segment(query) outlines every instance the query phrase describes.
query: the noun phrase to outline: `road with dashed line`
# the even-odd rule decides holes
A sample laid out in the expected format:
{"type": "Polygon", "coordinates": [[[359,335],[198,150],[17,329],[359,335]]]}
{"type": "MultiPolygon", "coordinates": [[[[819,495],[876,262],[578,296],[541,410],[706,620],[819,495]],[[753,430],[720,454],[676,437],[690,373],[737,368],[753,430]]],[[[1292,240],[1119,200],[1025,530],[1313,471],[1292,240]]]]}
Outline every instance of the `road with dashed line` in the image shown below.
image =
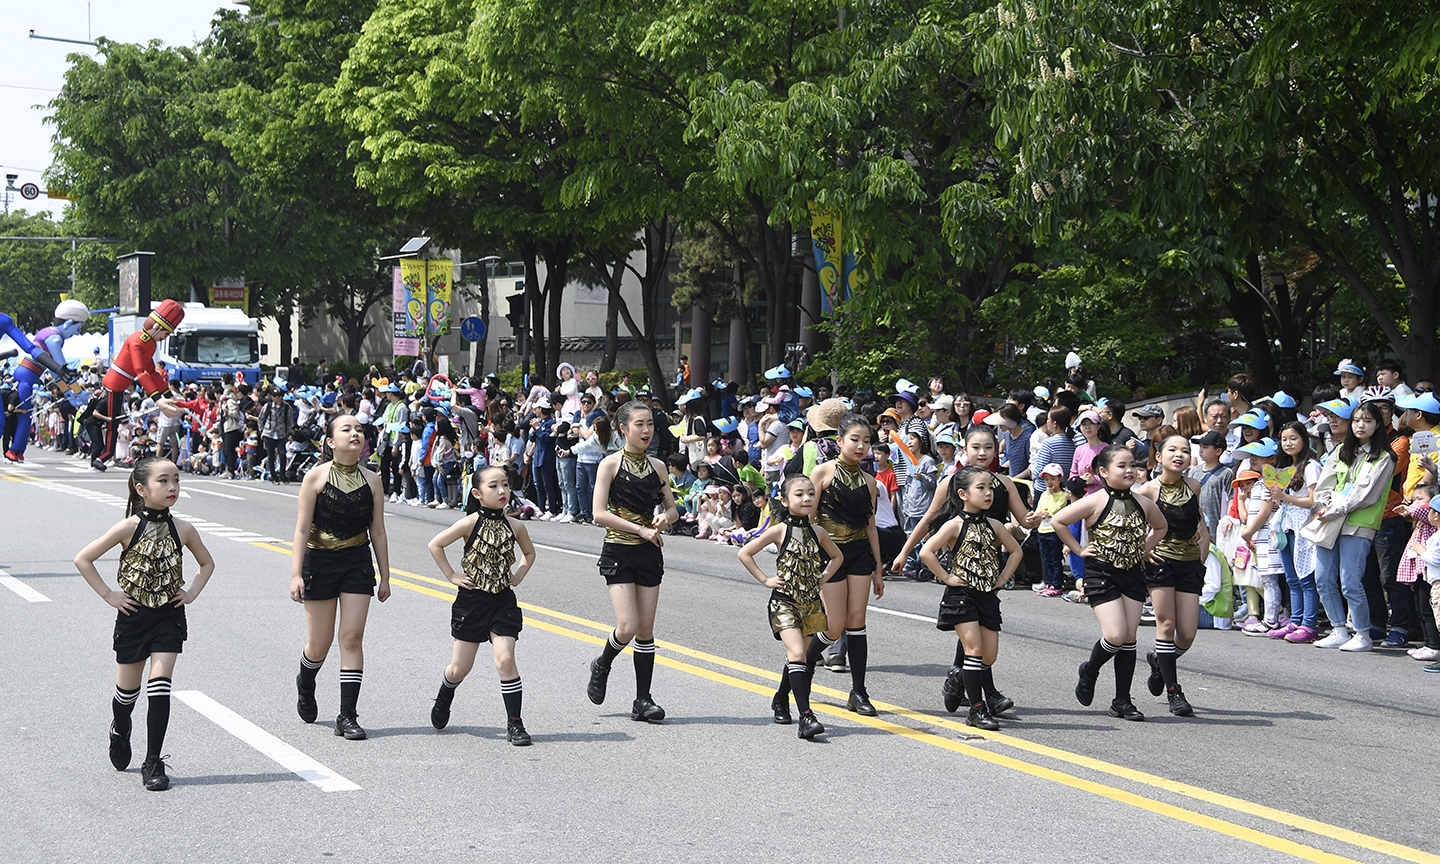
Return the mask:
{"type": "MultiPolygon", "coordinates": [[[[293,680],[303,633],[302,611],[287,598],[295,503],[289,488],[183,476],[176,514],[198,528],[217,561],[216,576],[188,612],[190,637],[175,673],[176,699],[167,746],[173,789],[160,795],[142,791],[136,770],[115,773],[104,754],[113,668],[112,611],[84,584],[69,560],[124,512],[124,475],[91,473],[78,463],[33,449],[27,464],[0,468],[0,624],[9,637],[0,694],[6,810],[0,833],[7,861],[193,861],[428,860],[468,856],[487,861],[739,860],[778,856],[890,860],[961,855],[1059,861],[1405,861],[1440,864],[1428,795],[1440,758],[1430,745],[1440,682],[1394,654],[1350,656],[1223,633],[1203,633],[1181,668],[1197,717],[1174,719],[1136,683],[1146,724],[1127,723],[1073,701],[1074,671],[1096,633],[1088,610],[1019,591],[1003,593],[1005,622],[996,680],[1018,706],[1002,731],[976,740],[938,702],[955,639],[933,627],[937,586],[890,582],[870,621],[872,695],[881,716],[865,719],[844,710],[848,676],[817,673],[816,706],[829,732],[813,745],[769,721],[768,702],[784,658],[765,621],[766,595],[725,547],[671,537],[657,627],[656,697],[671,716],[659,727],[629,721],[629,660],[618,664],[605,706],[585,700],[586,663],[606,634],[612,612],[594,561],[602,532],[585,526],[531,523],[540,563],[518,590],[527,621],[517,651],[533,748],[507,746],[498,684],[486,650],[457,694],[450,728],[434,731],[428,709],[449,654],[449,587],[435,570],[424,543],[458,514],[392,505],[387,512],[396,593],[371,609],[360,714],[371,740],[345,742],[322,723],[337,703],[338,653],[320,671],[321,724],[305,725],[295,716],[293,680]]],[[[116,554],[99,565],[113,581],[116,554]]]]}

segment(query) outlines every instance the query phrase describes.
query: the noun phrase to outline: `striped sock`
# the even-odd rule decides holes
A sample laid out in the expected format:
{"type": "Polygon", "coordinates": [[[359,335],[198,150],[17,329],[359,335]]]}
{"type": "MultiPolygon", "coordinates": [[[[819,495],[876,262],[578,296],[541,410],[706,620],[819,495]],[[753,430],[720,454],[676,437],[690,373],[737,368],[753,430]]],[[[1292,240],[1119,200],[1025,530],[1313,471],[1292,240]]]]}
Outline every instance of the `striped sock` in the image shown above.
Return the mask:
{"type": "Polygon", "coordinates": [[[815,666],[819,658],[830,645],[834,644],[834,640],[829,637],[825,632],[816,633],[808,648],[806,654],[805,662],[808,668],[813,672],[815,666]]]}
{"type": "Polygon", "coordinates": [[[1174,641],[1164,641],[1156,639],[1155,644],[1156,659],[1167,689],[1175,687],[1177,683],[1177,661],[1179,654],[1174,641]]]}
{"type": "Polygon", "coordinates": [[[971,706],[981,705],[984,701],[984,666],[980,657],[966,655],[963,660],[962,667],[962,679],[964,683],[968,701],[971,706]]]}
{"type": "Polygon", "coordinates": [[[1115,663],[1116,699],[1122,701],[1131,701],[1131,685],[1136,664],[1136,644],[1132,642],[1122,645],[1115,655],[1115,663]]]}
{"type": "Polygon", "coordinates": [[[866,694],[865,682],[868,659],[868,636],[865,628],[852,629],[846,628],[845,633],[848,644],[848,651],[853,690],[860,694],[866,694]]]}
{"type": "Polygon", "coordinates": [[[810,705],[809,701],[811,672],[804,662],[799,663],[787,663],[786,672],[790,687],[793,692],[799,713],[804,714],[810,711],[810,705]]]}
{"type": "Polygon", "coordinates": [[[442,673],[442,684],[437,694],[436,702],[446,707],[451,706],[454,696],[455,690],[461,682],[451,682],[446,674],[442,673]]]}
{"type": "Polygon", "coordinates": [[[300,685],[303,689],[313,692],[315,688],[317,675],[324,662],[324,658],[317,661],[310,660],[302,649],[300,672],[300,685]]]}
{"type": "Polygon", "coordinates": [[[636,682],[636,699],[649,698],[651,689],[655,663],[655,647],[653,639],[645,640],[637,638],[634,642],[634,659],[636,682]]]}
{"type": "Polygon", "coordinates": [[[1087,665],[1090,674],[1094,675],[1121,649],[1109,643],[1102,637],[1092,648],[1091,655],[1087,665]]]}
{"type": "Polygon", "coordinates": [[[517,719],[521,718],[522,699],[523,695],[521,678],[517,676],[512,679],[500,681],[500,687],[508,719],[517,719]]]}
{"type": "Polygon", "coordinates": [[[117,684],[112,700],[112,709],[113,725],[117,734],[128,736],[131,731],[131,716],[141,688],[125,689],[117,684]]]}
{"type": "Polygon", "coordinates": [[[147,714],[147,760],[160,759],[167,730],[170,713],[172,680],[168,677],[150,677],[146,689],[148,703],[147,714]]]}
{"type": "Polygon", "coordinates": [[[340,713],[345,716],[353,718],[357,712],[356,708],[364,674],[362,669],[340,669],[340,713]]]}
{"type": "Polygon", "coordinates": [[[600,658],[600,665],[605,668],[609,669],[618,655],[625,648],[628,642],[622,642],[618,640],[618,632],[613,630],[602,650],[602,654],[600,658]]]}

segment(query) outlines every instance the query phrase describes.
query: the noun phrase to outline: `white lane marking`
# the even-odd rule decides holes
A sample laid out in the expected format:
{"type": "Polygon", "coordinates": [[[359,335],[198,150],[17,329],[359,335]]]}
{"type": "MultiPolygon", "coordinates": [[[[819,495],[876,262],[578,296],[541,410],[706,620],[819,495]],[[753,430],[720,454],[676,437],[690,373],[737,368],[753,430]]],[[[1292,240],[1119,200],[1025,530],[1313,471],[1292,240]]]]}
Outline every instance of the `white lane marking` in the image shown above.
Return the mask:
{"type": "Polygon", "coordinates": [[[50,598],[46,597],[34,589],[0,569],[0,584],[7,588],[27,601],[33,603],[51,602],[50,598]]]}
{"type": "MultiPolygon", "coordinates": [[[[289,498],[293,500],[298,499],[298,495],[258,487],[253,484],[242,487],[248,492],[254,492],[264,494],[270,494],[289,498]]],[[[211,483],[215,483],[218,481],[200,481],[192,480],[191,483],[204,482],[211,483]]],[[[223,486],[228,484],[219,484],[223,486]]]]}
{"type": "Polygon", "coordinates": [[[228,538],[235,542],[248,543],[276,543],[287,542],[274,537],[266,536],[256,535],[254,536],[236,536],[228,538]]]}
{"type": "Polygon", "coordinates": [[[58,465],[54,467],[58,470],[71,473],[87,474],[91,472],[89,468],[85,468],[74,466],[58,465]]]}
{"type": "Polygon", "coordinates": [[[193,491],[208,495],[211,495],[232,500],[246,500],[244,497],[238,496],[192,487],[193,491]]]}
{"type": "Polygon", "coordinates": [[[598,560],[599,554],[590,553],[542,544],[536,543],[531,544],[536,548],[549,550],[588,558],[594,560],[598,560]]]}
{"type": "Polygon", "coordinates": [[[283,767],[325,792],[356,791],[362,788],[299,750],[284,742],[199,691],[177,691],[173,695],[219,726],[283,767]]]}
{"type": "Polygon", "coordinates": [[[933,623],[935,620],[935,616],[928,616],[877,607],[869,604],[867,612],[875,612],[913,619],[933,623]]]}

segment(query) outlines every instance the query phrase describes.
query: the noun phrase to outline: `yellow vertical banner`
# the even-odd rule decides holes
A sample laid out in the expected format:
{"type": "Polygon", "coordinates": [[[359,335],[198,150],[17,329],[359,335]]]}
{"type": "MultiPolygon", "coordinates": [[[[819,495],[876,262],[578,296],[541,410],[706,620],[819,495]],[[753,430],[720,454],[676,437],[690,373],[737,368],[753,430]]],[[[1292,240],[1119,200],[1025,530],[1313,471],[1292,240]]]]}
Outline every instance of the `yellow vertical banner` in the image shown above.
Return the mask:
{"type": "Polygon", "coordinates": [[[839,300],[843,299],[844,283],[843,279],[844,265],[842,222],[841,214],[837,211],[817,206],[814,202],[810,202],[812,248],[821,290],[821,316],[830,314],[839,300]]]}
{"type": "Polygon", "coordinates": [[[429,332],[436,335],[443,335],[449,332],[452,288],[453,263],[447,258],[429,260],[429,268],[427,272],[427,307],[429,311],[429,332]]]}
{"type": "Polygon", "coordinates": [[[403,307],[405,316],[403,331],[404,336],[413,338],[425,336],[426,326],[427,292],[426,265],[430,262],[420,259],[400,259],[399,264],[403,307]]]}

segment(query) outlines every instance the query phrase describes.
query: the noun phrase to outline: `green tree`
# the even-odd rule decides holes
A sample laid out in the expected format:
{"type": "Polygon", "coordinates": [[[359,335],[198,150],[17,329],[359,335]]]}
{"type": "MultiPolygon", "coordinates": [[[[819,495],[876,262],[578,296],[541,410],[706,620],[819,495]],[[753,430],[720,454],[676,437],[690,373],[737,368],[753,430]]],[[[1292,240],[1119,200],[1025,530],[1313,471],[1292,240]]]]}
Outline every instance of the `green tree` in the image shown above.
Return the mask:
{"type": "MultiPolygon", "coordinates": [[[[0,241],[0,312],[10,315],[23,330],[30,334],[50,324],[61,293],[72,291],[69,279],[70,267],[66,259],[69,244],[8,241],[0,241]]],[[[23,209],[0,215],[0,235],[32,237],[63,235],[63,228],[44,213],[31,214],[23,209]]]]}

